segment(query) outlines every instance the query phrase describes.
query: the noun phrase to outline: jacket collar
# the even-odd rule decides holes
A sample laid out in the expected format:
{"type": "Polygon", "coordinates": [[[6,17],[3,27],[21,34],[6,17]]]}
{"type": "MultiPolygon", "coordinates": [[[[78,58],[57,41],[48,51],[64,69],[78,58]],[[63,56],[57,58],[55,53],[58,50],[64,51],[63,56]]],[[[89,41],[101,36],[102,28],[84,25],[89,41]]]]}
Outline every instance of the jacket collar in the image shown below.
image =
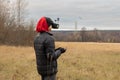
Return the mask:
{"type": "Polygon", "coordinates": [[[49,35],[53,36],[53,34],[52,33],[43,31],[44,32],[40,32],[40,34],[45,33],[49,34],[49,35]]]}

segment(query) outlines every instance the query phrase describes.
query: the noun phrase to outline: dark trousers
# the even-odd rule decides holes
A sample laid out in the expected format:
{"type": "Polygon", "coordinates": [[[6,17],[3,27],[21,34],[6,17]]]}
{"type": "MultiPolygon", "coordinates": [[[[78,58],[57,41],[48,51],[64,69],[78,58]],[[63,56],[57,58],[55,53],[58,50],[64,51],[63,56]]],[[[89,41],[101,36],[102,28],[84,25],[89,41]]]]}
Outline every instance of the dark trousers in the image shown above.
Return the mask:
{"type": "Polygon", "coordinates": [[[48,76],[41,76],[42,80],[56,80],[56,74],[48,76]]]}

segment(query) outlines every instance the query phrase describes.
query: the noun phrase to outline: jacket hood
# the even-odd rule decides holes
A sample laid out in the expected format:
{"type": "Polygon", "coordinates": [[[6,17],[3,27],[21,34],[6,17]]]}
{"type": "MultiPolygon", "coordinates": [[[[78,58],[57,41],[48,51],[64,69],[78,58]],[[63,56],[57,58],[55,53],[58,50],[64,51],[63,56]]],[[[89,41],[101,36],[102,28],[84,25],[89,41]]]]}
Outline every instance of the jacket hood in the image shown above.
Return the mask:
{"type": "Polygon", "coordinates": [[[48,32],[48,28],[49,26],[45,17],[42,17],[38,22],[36,27],[36,31],[39,32],[48,32]]]}

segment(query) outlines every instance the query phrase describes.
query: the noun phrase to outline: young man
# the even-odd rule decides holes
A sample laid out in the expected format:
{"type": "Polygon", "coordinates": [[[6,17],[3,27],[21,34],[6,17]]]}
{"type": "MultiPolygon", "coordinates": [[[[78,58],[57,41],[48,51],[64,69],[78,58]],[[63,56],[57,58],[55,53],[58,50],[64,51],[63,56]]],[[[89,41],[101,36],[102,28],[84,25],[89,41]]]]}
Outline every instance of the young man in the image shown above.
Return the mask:
{"type": "Polygon", "coordinates": [[[66,49],[60,47],[56,49],[55,48],[55,43],[54,38],[50,32],[51,30],[51,28],[58,28],[59,24],[54,23],[50,18],[46,17],[42,17],[39,21],[36,27],[36,31],[40,34],[36,36],[34,40],[34,48],[36,56],[36,60],[37,68],[38,73],[41,75],[42,80],[56,80],[56,74],[58,70],[57,69],[57,60],[60,55],[66,51],[66,49]]]}

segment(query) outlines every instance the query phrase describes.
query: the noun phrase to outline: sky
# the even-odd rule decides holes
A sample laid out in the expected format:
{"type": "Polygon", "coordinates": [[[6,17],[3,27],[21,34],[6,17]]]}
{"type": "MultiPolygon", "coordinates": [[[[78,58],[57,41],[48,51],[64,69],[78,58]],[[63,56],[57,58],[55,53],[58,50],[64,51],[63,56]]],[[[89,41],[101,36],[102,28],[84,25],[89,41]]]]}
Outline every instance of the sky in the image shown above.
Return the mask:
{"type": "Polygon", "coordinates": [[[75,27],[75,22],[77,25],[77,29],[81,29],[82,27],[86,27],[86,29],[93,29],[95,28],[104,30],[107,29],[111,29],[120,30],[120,0],[26,0],[28,3],[27,10],[28,8],[29,18],[35,19],[37,24],[37,22],[42,16],[46,16],[52,18],[50,19],[54,20],[59,17],[60,19],[59,23],[60,25],[60,29],[74,29],[75,27]]]}

